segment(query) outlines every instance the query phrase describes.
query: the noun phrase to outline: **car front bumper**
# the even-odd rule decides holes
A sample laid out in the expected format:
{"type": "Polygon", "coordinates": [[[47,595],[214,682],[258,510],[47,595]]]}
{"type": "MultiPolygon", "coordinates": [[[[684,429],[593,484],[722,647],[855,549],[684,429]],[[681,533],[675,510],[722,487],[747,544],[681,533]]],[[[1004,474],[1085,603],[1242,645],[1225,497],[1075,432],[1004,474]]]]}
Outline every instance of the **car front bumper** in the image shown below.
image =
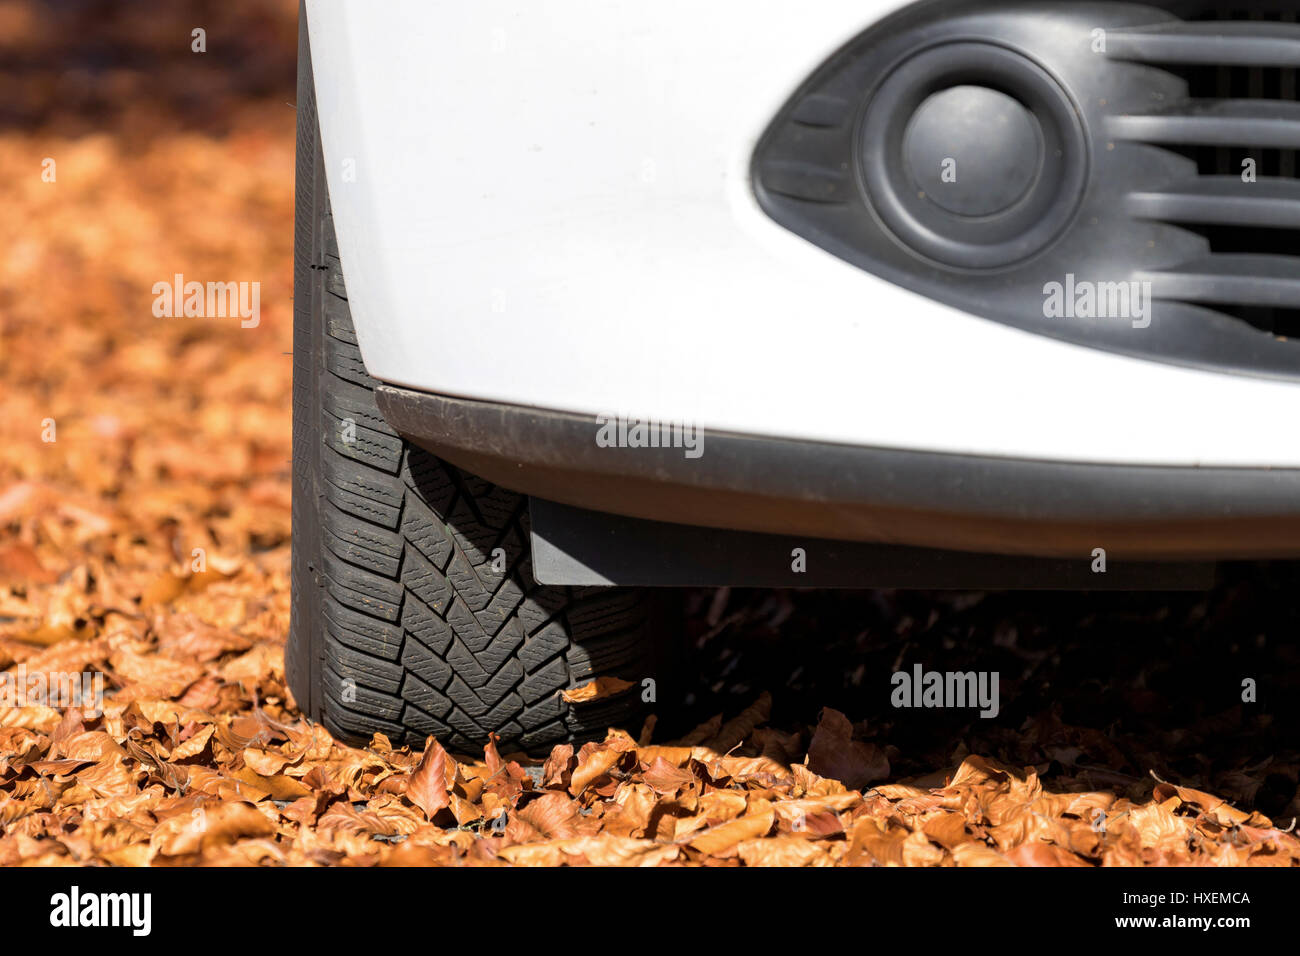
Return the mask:
{"type": "Polygon", "coordinates": [[[464,469],[513,490],[576,507],[644,519],[722,529],[1001,554],[1088,559],[1099,547],[1111,558],[1166,561],[1211,559],[1300,557],[1300,469],[1136,467],[955,455],[768,438],[704,431],[696,458],[679,447],[604,447],[596,440],[603,425],[596,417],[382,387],[376,392],[382,414],[404,437],[464,469]]]}

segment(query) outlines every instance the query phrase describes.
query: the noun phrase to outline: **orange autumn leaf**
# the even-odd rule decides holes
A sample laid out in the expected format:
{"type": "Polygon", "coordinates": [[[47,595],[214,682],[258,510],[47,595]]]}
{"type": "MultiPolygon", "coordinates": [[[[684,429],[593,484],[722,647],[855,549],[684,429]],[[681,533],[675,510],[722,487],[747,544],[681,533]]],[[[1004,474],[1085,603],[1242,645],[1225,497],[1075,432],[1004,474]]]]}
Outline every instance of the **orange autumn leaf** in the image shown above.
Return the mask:
{"type": "Polygon", "coordinates": [[[567,703],[586,703],[617,695],[634,686],[633,682],[627,681],[614,677],[603,676],[578,686],[561,691],[561,696],[567,703]]]}
{"type": "Polygon", "coordinates": [[[691,837],[689,844],[692,848],[702,853],[712,855],[722,855],[732,850],[740,843],[765,836],[772,827],[775,820],[775,813],[769,801],[759,800],[751,804],[743,816],[707,829],[691,837]]]}
{"type": "Polygon", "coordinates": [[[426,818],[430,820],[441,810],[449,806],[451,802],[451,786],[454,781],[456,771],[455,764],[435,738],[430,735],[426,740],[423,754],[419,763],[408,779],[405,796],[425,813],[426,818]]]}
{"type": "Polygon", "coordinates": [[[853,727],[843,714],[831,708],[824,708],[809,748],[808,768],[820,776],[843,780],[850,789],[861,789],[873,782],[889,777],[889,761],[876,744],[853,739],[853,727]]]}

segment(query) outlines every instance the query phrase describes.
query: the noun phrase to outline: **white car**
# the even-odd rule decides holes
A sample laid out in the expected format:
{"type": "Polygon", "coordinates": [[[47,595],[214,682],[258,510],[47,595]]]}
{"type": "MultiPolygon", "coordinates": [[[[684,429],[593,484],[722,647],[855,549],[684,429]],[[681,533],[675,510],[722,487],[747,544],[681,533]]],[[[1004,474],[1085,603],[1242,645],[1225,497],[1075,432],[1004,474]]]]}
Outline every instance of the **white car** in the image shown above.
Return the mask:
{"type": "Polygon", "coordinates": [[[1219,559],[1300,557],[1300,125],[1296,3],[1256,3],[1242,20],[1227,2],[1092,3],[1013,0],[713,0],[388,0],[307,0],[300,29],[295,312],[294,614],[287,673],[301,707],[344,738],[424,739],[535,749],[628,722],[671,681],[672,622],[639,585],[1193,587],[1219,559]]]}

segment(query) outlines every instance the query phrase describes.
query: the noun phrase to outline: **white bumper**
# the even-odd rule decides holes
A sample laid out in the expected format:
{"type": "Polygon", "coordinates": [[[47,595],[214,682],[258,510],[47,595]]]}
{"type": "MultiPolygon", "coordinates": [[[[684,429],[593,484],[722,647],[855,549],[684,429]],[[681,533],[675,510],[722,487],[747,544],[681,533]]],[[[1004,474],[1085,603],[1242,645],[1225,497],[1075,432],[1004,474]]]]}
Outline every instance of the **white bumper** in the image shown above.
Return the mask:
{"type": "Polygon", "coordinates": [[[864,273],[782,229],[759,210],[748,181],[752,150],[773,116],[804,79],[841,44],[901,4],[896,0],[821,0],[811,7],[769,0],[711,2],[619,0],[399,0],[380,5],[353,0],[307,0],[327,172],[352,311],[367,369],[384,382],[429,392],[587,414],[624,413],[699,423],[707,429],[878,447],[1063,461],[1165,465],[1300,466],[1300,385],[1175,367],[1065,344],[967,315],[864,273]]]}

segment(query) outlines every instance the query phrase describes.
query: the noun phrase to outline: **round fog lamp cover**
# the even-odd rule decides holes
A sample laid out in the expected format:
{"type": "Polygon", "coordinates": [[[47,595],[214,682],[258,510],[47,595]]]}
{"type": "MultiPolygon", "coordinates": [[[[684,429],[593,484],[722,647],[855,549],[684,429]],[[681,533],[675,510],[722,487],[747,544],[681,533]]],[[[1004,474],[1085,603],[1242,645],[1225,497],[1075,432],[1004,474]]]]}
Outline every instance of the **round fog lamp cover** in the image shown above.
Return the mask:
{"type": "Polygon", "coordinates": [[[868,201],[896,239],[916,254],[943,264],[966,269],[993,269],[1013,265],[1042,251],[1065,229],[1082,199],[1087,180],[1087,145],[1076,107],[1061,86],[1031,59],[1004,47],[979,41],[961,41],[934,46],[905,60],[884,79],[866,105],[857,139],[858,163],[868,201]]]}
{"type": "Polygon", "coordinates": [[[912,117],[905,134],[904,157],[910,176],[926,197],[953,214],[969,217],[990,217],[1011,207],[1028,193],[1042,173],[1043,136],[1035,116],[1015,98],[988,87],[963,84],[934,94],[924,101],[912,117]]]}

